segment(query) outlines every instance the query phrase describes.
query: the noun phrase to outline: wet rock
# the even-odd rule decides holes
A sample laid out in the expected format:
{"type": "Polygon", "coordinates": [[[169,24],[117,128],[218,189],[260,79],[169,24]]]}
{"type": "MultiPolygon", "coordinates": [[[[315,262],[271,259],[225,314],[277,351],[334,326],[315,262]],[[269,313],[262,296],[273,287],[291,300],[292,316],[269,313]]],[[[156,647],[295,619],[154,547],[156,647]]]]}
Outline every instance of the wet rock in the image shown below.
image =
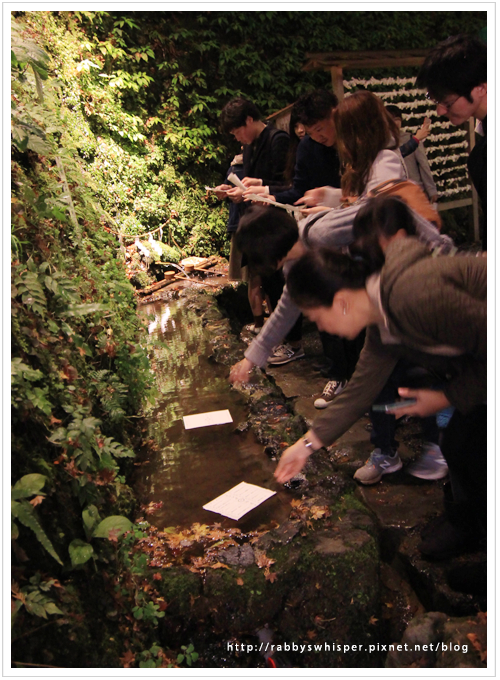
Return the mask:
{"type": "Polygon", "coordinates": [[[232,546],[219,553],[219,557],[220,561],[229,565],[234,566],[247,567],[255,563],[255,556],[252,547],[246,542],[243,546],[232,546]]]}
{"type": "Polygon", "coordinates": [[[301,522],[288,520],[277,528],[266,533],[258,539],[256,546],[260,551],[265,551],[276,545],[287,545],[300,531],[303,526],[301,522]]]}
{"type": "Polygon", "coordinates": [[[238,433],[244,433],[248,431],[251,427],[251,423],[248,421],[244,421],[246,422],[240,423],[238,424],[234,431],[238,433]]]}
{"type": "Polygon", "coordinates": [[[287,488],[293,490],[302,490],[308,487],[309,483],[306,477],[303,473],[299,473],[283,485],[287,488]]]}
{"type": "Polygon", "coordinates": [[[411,583],[423,604],[430,610],[438,610],[450,615],[460,616],[475,613],[478,609],[486,610],[486,597],[462,593],[451,589],[447,581],[447,574],[455,567],[466,564],[476,564],[486,559],[485,553],[479,552],[457,558],[435,562],[429,562],[422,557],[417,547],[421,540],[419,534],[414,532],[402,540],[398,548],[398,556],[407,571],[411,583]]]}
{"type": "Polygon", "coordinates": [[[408,581],[399,563],[394,562],[393,566],[382,562],[381,567],[381,581],[382,593],[381,597],[382,605],[382,617],[387,625],[387,639],[400,641],[405,630],[409,623],[416,615],[423,614],[425,610],[408,581]]]}
{"type": "Polygon", "coordinates": [[[441,612],[431,612],[415,617],[408,626],[399,645],[395,644],[388,654],[385,666],[389,668],[486,668],[486,618],[484,614],[479,614],[473,618],[449,618],[441,612]]]}

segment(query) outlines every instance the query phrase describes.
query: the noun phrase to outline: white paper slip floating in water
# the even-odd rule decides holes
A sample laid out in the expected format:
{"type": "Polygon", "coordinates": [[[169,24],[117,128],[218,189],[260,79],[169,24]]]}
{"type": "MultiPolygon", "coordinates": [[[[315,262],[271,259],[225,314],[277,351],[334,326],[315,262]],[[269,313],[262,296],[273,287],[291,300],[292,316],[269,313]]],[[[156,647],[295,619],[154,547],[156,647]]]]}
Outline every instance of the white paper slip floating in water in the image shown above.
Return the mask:
{"type": "Polygon", "coordinates": [[[276,492],[251,484],[242,482],[207,504],[203,506],[203,509],[220,514],[234,520],[238,520],[244,515],[259,505],[272,496],[276,494],[276,492]]]}
{"type": "Polygon", "coordinates": [[[228,423],[232,423],[233,419],[228,409],[224,410],[215,411],[185,416],[183,418],[184,425],[186,430],[196,428],[228,423]]]}

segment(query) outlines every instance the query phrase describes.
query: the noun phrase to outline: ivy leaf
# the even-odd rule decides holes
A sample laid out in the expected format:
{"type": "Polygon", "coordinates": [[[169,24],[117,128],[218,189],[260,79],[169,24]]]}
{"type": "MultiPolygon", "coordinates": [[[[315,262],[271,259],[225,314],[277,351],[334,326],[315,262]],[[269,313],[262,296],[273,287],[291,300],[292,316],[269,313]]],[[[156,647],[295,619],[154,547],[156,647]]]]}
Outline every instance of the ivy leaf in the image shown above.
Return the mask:
{"type": "Polygon", "coordinates": [[[33,473],[24,476],[15,483],[11,493],[12,500],[17,500],[23,498],[27,498],[31,496],[38,495],[44,486],[47,479],[45,476],[37,473],[33,473]]]}
{"type": "Polygon", "coordinates": [[[133,529],[133,524],[126,517],[119,515],[114,516],[110,516],[101,521],[93,533],[93,537],[100,538],[106,538],[111,540],[111,537],[119,536],[133,529]]]}
{"type": "Polygon", "coordinates": [[[90,505],[82,511],[82,515],[83,521],[86,529],[90,532],[96,524],[99,519],[99,513],[97,507],[94,505],[90,505]]]}
{"type": "Polygon", "coordinates": [[[54,602],[49,602],[45,604],[45,609],[48,614],[64,614],[57,606],[54,602]]]}
{"type": "Polygon", "coordinates": [[[84,564],[92,557],[94,551],[92,545],[83,541],[79,539],[74,539],[69,546],[69,553],[71,561],[73,567],[84,564]]]}

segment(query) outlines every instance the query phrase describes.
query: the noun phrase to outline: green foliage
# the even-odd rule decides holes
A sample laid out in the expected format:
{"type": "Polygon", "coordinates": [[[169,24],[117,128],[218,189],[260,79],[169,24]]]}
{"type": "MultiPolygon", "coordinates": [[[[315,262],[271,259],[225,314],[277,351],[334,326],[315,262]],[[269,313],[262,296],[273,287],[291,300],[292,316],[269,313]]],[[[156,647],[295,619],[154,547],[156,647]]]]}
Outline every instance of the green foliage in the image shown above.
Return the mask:
{"type": "Polygon", "coordinates": [[[12,590],[13,600],[12,605],[11,624],[14,625],[15,620],[20,610],[23,606],[29,614],[47,619],[49,615],[58,614],[63,615],[63,613],[52,599],[47,594],[50,589],[58,585],[55,579],[42,580],[40,574],[37,574],[29,580],[30,585],[20,588],[15,581],[12,586],[12,590]]]}
{"type": "Polygon", "coordinates": [[[137,605],[132,609],[133,613],[135,619],[140,620],[151,623],[157,625],[159,619],[165,617],[165,612],[159,610],[159,605],[155,604],[152,602],[146,602],[141,605],[137,605]]]}
{"type": "Polygon", "coordinates": [[[192,664],[198,660],[199,654],[194,651],[194,647],[191,643],[188,646],[182,645],[181,648],[184,651],[178,655],[177,660],[178,663],[182,663],[185,661],[188,666],[192,666],[192,664]]]}
{"type": "Polygon", "coordinates": [[[72,566],[74,567],[85,564],[94,554],[93,546],[79,539],[74,539],[70,544],[68,549],[71,561],[72,566]]]}
{"type": "MultiPolygon", "coordinates": [[[[13,570],[20,585],[13,593],[14,624],[21,636],[31,617],[17,616],[22,610],[41,617],[62,612],[43,589],[40,573],[50,573],[61,577],[73,569],[84,570],[109,558],[110,544],[93,537],[106,537],[115,542],[132,524],[113,507],[124,492],[124,464],[135,456],[130,441],[130,416],[136,416],[153,383],[147,357],[139,342],[144,329],[137,316],[133,290],[129,282],[116,238],[104,230],[105,225],[117,227],[99,193],[99,187],[80,151],[79,142],[85,134],[80,111],[72,109],[72,94],[58,77],[55,56],[49,53],[44,36],[52,40],[53,17],[48,13],[28,13],[23,23],[14,21],[12,71],[12,223],[11,288],[12,349],[11,380],[13,472],[12,507],[13,570]]],[[[116,122],[131,131],[141,118],[126,115],[116,122]]],[[[86,151],[96,144],[88,134],[86,151]]],[[[89,62],[87,74],[95,70],[89,62]]]]}
{"type": "Polygon", "coordinates": [[[98,524],[93,533],[93,537],[99,538],[115,539],[128,531],[132,531],[133,525],[126,517],[116,515],[108,517],[103,520],[98,524]]]}
{"type": "Polygon", "coordinates": [[[35,535],[37,539],[44,549],[61,565],[63,564],[56,552],[53,545],[41,525],[34,506],[25,499],[35,495],[41,499],[40,491],[45,486],[46,476],[34,473],[22,477],[14,486],[11,491],[12,539],[16,541],[19,537],[19,530],[15,520],[31,530],[35,535]]]}

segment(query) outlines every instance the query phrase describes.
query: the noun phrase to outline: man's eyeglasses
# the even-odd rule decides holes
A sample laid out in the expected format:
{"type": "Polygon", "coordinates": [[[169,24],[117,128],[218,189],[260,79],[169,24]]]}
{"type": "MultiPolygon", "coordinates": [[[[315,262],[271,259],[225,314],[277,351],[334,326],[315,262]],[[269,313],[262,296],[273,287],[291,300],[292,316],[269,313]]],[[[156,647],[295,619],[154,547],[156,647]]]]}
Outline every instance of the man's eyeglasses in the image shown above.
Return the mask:
{"type": "Polygon", "coordinates": [[[426,95],[426,99],[432,102],[437,106],[440,106],[444,107],[448,112],[456,102],[461,96],[462,95],[457,96],[452,102],[439,101],[430,96],[428,92],[426,95]]]}

